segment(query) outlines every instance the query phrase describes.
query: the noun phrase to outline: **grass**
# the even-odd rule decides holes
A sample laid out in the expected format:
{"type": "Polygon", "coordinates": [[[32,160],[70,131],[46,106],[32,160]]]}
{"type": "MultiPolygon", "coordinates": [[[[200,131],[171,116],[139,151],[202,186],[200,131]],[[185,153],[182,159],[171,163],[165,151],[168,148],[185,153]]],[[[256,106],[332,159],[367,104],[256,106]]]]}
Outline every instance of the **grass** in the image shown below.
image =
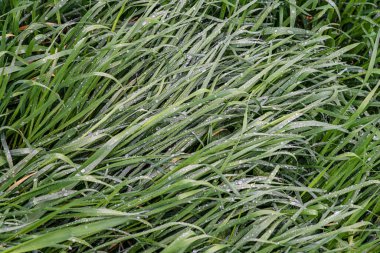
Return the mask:
{"type": "Polygon", "coordinates": [[[0,249],[4,252],[238,252],[380,252],[380,173],[379,50],[380,28],[379,1],[255,1],[209,0],[182,1],[166,0],[110,1],[71,0],[27,1],[0,1],[0,141],[0,249]]]}

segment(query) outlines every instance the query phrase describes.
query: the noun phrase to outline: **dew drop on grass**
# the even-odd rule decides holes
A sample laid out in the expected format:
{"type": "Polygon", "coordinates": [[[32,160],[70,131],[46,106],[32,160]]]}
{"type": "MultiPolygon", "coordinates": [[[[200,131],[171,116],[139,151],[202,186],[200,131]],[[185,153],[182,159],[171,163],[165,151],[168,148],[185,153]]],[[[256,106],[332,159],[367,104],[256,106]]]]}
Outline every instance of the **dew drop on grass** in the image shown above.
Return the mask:
{"type": "Polygon", "coordinates": [[[335,216],[336,215],[338,215],[342,212],[340,211],[336,211],[332,214],[335,216]]]}

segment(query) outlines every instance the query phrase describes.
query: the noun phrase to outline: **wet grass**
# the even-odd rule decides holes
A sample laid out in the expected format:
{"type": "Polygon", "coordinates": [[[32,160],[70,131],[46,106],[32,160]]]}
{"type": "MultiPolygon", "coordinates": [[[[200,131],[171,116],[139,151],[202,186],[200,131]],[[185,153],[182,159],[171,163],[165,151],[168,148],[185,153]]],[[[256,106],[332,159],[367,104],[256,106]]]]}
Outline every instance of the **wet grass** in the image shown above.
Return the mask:
{"type": "Polygon", "coordinates": [[[257,1],[207,0],[185,1],[164,0],[118,1],[22,1],[0,1],[0,141],[0,249],[4,252],[118,252],[263,252],[379,252],[380,198],[379,64],[380,12],[378,1],[257,1]]]}

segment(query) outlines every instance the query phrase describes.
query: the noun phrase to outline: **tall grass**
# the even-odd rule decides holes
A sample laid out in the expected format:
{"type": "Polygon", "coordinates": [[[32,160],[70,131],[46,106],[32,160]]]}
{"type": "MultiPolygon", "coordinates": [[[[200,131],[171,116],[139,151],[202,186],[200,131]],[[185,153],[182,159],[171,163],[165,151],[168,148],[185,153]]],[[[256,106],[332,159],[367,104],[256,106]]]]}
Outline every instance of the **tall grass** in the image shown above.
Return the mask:
{"type": "Polygon", "coordinates": [[[344,252],[380,252],[380,193],[380,164],[379,63],[380,14],[378,1],[259,1],[203,0],[73,1],[11,1],[0,2],[0,28],[2,32],[0,50],[0,118],[1,122],[0,185],[0,249],[4,252],[103,252],[307,252],[329,251],[344,252]]]}

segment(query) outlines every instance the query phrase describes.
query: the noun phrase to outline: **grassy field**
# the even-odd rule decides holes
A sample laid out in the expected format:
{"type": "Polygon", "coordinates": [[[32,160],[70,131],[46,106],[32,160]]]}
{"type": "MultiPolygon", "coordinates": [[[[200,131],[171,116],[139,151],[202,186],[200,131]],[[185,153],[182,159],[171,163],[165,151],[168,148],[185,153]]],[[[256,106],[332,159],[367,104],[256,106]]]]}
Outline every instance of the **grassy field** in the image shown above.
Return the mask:
{"type": "Polygon", "coordinates": [[[0,251],[5,253],[28,252],[162,252],[166,253],[197,252],[380,252],[380,48],[380,1],[350,0],[345,1],[208,0],[0,0],[0,251]]]}

